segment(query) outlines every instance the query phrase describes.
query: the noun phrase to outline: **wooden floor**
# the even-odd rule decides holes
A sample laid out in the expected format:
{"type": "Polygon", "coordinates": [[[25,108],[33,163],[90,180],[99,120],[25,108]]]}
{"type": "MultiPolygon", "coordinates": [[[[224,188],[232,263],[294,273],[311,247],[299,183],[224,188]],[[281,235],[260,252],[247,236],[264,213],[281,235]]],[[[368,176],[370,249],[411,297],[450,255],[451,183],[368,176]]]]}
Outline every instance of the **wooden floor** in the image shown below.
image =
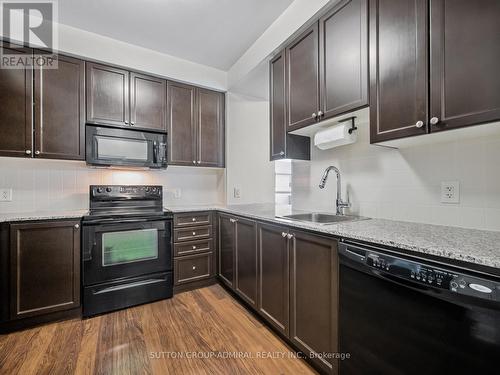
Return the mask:
{"type": "Polygon", "coordinates": [[[250,314],[219,285],[177,295],[172,299],[127,309],[85,320],[73,320],[55,323],[6,335],[0,335],[0,374],[175,374],[311,374],[315,372],[302,360],[289,356],[290,350],[286,345],[250,314]]]}

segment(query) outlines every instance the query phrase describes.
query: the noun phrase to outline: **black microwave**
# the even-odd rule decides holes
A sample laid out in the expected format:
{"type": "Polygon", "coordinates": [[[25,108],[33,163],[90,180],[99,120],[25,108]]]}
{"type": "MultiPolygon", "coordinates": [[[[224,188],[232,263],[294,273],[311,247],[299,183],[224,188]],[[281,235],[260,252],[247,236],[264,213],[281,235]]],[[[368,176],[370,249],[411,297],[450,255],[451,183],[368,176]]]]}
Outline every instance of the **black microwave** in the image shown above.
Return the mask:
{"type": "Polygon", "coordinates": [[[86,162],[91,165],[100,166],[137,167],[158,169],[167,167],[167,138],[166,134],[148,132],[115,128],[110,128],[86,125],[86,162]]]}

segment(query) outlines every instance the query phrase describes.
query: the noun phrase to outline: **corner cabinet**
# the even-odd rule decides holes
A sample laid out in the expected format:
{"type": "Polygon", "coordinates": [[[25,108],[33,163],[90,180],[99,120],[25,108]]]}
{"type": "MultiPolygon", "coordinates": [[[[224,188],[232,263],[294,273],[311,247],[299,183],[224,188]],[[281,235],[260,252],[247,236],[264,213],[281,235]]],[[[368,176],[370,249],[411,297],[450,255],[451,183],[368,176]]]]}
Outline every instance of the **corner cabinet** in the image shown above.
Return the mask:
{"type": "Polygon", "coordinates": [[[75,220],[10,224],[10,320],[38,316],[50,313],[73,309],[80,307],[80,220],[75,220]]]}
{"type": "Polygon", "coordinates": [[[225,155],[224,151],[225,111],[225,97],[223,93],[199,88],[189,85],[169,81],[167,85],[167,95],[168,99],[167,110],[169,160],[169,165],[217,167],[224,167],[225,155]]]}
{"type": "Polygon", "coordinates": [[[166,81],[160,78],[149,76],[110,66],[86,62],[86,89],[87,111],[86,122],[92,124],[122,127],[129,127],[161,132],[166,132],[166,81]]]}
{"type": "Polygon", "coordinates": [[[500,22],[500,3],[495,0],[487,0],[479,2],[460,0],[372,0],[370,4],[370,114],[371,142],[375,143],[500,120],[500,77],[496,72],[500,55],[500,22]]]}

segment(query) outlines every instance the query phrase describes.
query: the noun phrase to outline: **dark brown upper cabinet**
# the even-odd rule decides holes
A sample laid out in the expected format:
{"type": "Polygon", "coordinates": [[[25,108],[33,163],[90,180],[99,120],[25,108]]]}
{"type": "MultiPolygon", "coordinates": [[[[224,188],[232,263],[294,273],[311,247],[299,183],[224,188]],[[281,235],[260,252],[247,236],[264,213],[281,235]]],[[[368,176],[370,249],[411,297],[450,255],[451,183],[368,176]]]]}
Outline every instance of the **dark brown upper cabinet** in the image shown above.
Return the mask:
{"type": "Polygon", "coordinates": [[[197,107],[198,111],[197,124],[197,165],[209,167],[220,167],[224,166],[224,130],[225,102],[223,93],[197,88],[197,107]]]}
{"type": "Polygon", "coordinates": [[[325,356],[317,356],[322,353],[338,353],[338,268],[337,241],[333,239],[298,231],[290,231],[292,238],[290,242],[291,250],[291,281],[290,294],[291,298],[290,319],[290,339],[298,348],[311,358],[327,373],[338,374],[338,366],[335,360],[325,356]]]}
{"type": "Polygon", "coordinates": [[[295,130],[312,124],[317,121],[319,105],[319,67],[318,62],[319,58],[318,51],[319,47],[318,40],[318,23],[316,22],[304,32],[285,49],[286,73],[287,126],[288,130],[295,130]]]}
{"type": "Polygon", "coordinates": [[[130,122],[129,104],[129,71],[99,64],[88,62],[86,63],[87,97],[87,123],[115,126],[128,126],[130,122]]]}
{"type": "Polygon", "coordinates": [[[289,159],[310,160],[310,138],[287,133],[285,92],[285,52],[283,50],[270,61],[270,161],[287,158],[289,159]]]}
{"type": "Polygon", "coordinates": [[[87,123],[111,126],[140,128],[160,132],[166,132],[166,81],[160,78],[149,76],[110,66],[86,62],[87,123]]]}
{"type": "Polygon", "coordinates": [[[189,85],[168,81],[167,86],[168,97],[167,112],[169,151],[169,165],[175,165],[213,167],[224,167],[224,136],[225,108],[224,93],[199,88],[189,85]]]}
{"type": "MultiPolygon", "coordinates": [[[[25,69],[0,69],[0,156],[32,157],[32,111],[33,89],[33,70],[29,68],[25,69]]],[[[12,53],[32,55],[33,51],[30,49],[20,47],[2,41],[2,55],[12,53]]]]}
{"type": "Polygon", "coordinates": [[[431,45],[430,66],[430,124],[432,132],[499,120],[500,116],[500,76],[498,72],[500,57],[500,2],[496,0],[471,1],[463,0],[430,0],[430,41],[431,45]]]}
{"type": "Polygon", "coordinates": [[[130,73],[130,125],[138,128],[142,128],[164,132],[167,128],[167,109],[167,99],[166,80],[136,73],[130,73]]]}
{"type": "Polygon", "coordinates": [[[235,231],[236,235],[235,240],[235,275],[236,277],[235,290],[247,303],[256,308],[258,295],[257,281],[257,237],[256,222],[251,220],[240,218],[235,218],[235,231]]]}
{"type": "Polygon", "coordinates": [[[319,62],[320,68],[319,73],[320,87],[320,120],[336,116],[368,105],[368,35],[367,0],[344,0],[319,20],[319,62]]]}
{"type": "Polygon", "coordinates": [[[258,311],[263,318],[270,323],[273,327],[287,337],[289,333],[289,253],[289,242],[287,238],[288,229],[281,226],[269,224],[259,223],[257,228],[258,234],[258,254],[259,258],[258,279],[259,292],[258,311]]]}
{"type": "Polygon", "coordinates": [[[234,289],[235,281],[235,248],[236,244],[235,219],[231,216],[223,214],[218,214],[218,263],[218,274],[222,281],[228,286],[234,289]]]}
{"type": "Polygon", "coordinates": [[[168,90],[167,97],[168,103],[167,107],[168,119],[168,162],[172,165],[196,165],[196,88],[193,86],[168,81],[167,86],[168,90]]]}
{"type": "Polygon", "coordinates": [[[78,220],[69,220],[69,221],[45,222],[14,224],[10,225],[10,319],[16,319],[37,316],[64,310],[69,310],[80,306],[80,225],[78,220]]]}
{"type": "Polygon", "coordinates": [[[428,133],[428,112],[427,97],[428,83],[427,62],[428,56],[427,49],[428,45],[427,40],[427,1],[417,0],[371,0],[370,5],[370,125],[372,143],[387,140],[428,133]]]}
{"type": "Polygon", "coordinates": [[[64,159],[85,160],[85,70],[83,61],[69,57],[59,56],[57,69],[47,69],[43,67],[34,69],[35,79],[35,104],[34,108],[35,126],[35,142],[34,153],[35,157],[58,159],[64,159]]]}
{"type": "Polygon", "coordinates": [[[286,114],[287,130],[292,131],[305,127],[314,123],[364,107],[368,105],[368,33],[367,0],[343,0],[304,32],[285,49],[286,73],[286,98],[287,110],[286,114]]]}

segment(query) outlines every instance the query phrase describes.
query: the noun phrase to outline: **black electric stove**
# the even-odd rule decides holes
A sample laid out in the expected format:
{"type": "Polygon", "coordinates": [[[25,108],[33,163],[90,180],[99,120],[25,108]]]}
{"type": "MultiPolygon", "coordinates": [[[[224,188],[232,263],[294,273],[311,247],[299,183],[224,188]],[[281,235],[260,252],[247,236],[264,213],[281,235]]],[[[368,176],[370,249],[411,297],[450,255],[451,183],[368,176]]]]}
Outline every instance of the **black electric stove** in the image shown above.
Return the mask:
{"type": "Polygon", "coordinates": [[[163,195],[161,186],[91,185],[90,190],[90,213],[83,218],[82,259],[83,281],[83,315],[86,317],[131,306],[171,297],[173,288],[172,269],[172,215],[163,211],[163,195]]]}

